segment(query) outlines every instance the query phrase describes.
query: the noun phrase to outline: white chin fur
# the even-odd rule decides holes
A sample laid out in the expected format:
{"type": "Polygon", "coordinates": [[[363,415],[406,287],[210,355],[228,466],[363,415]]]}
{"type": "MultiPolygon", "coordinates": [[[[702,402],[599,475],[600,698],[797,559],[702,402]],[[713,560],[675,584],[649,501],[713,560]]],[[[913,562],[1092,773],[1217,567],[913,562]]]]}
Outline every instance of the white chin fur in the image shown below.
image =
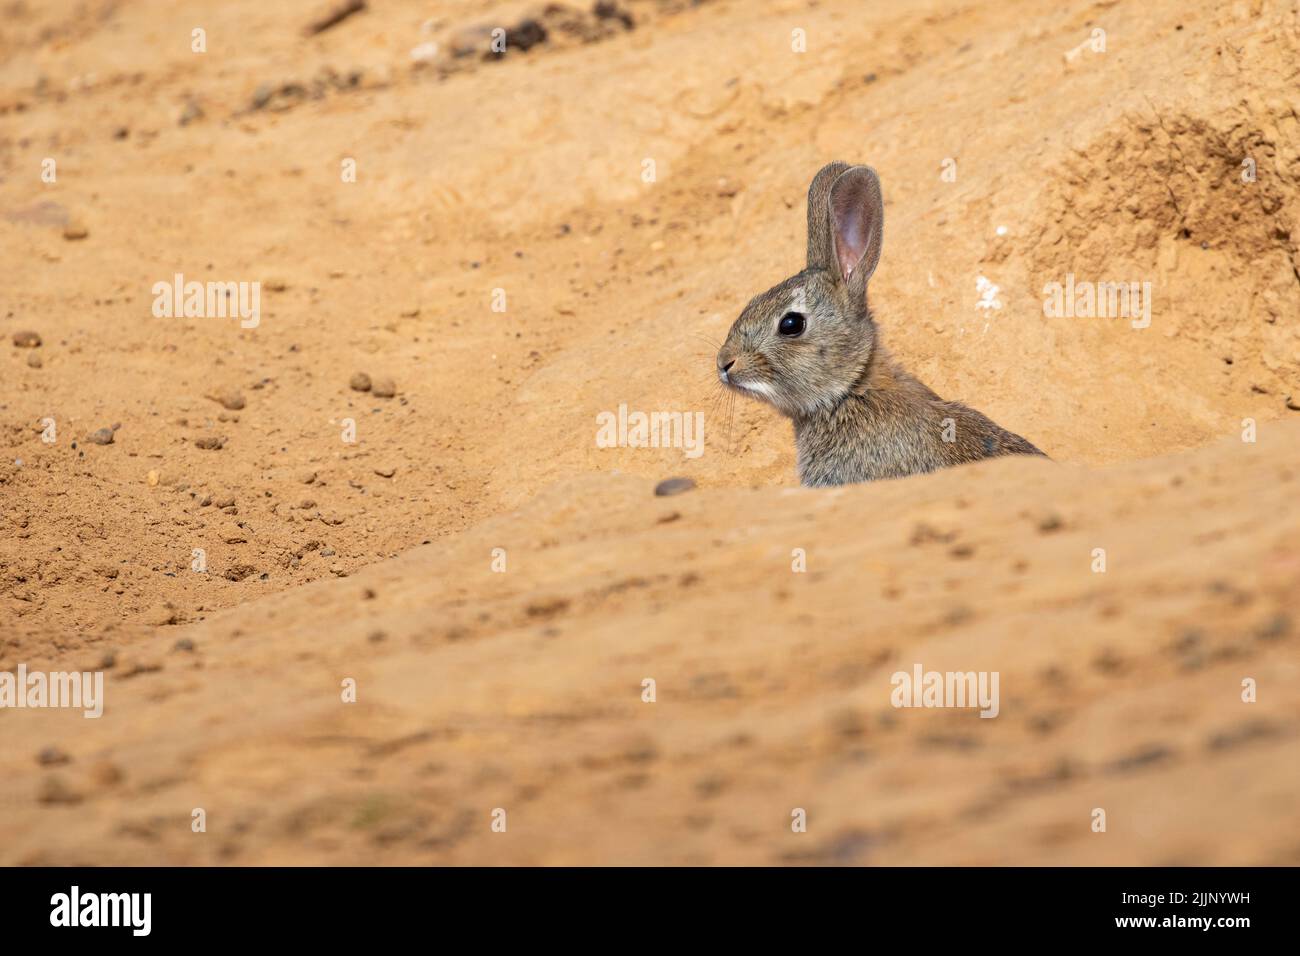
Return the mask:
{"type": "Polygon", "coordinates": [[[764,382],[744,382],[742,383],[735,383],[736,387],[747,393],[764,400],[783,414],[791,417],[797,414],[802,410],[790,406],[780,393],[771,384],[764,382]]]}
{"type": "Polygon", "coordinates": [[[771,401],[775,399],[776,395],[775,389],[767,383],[763,382],[739,382],[735,385],[743,390],[765,398],[771,401]]]}

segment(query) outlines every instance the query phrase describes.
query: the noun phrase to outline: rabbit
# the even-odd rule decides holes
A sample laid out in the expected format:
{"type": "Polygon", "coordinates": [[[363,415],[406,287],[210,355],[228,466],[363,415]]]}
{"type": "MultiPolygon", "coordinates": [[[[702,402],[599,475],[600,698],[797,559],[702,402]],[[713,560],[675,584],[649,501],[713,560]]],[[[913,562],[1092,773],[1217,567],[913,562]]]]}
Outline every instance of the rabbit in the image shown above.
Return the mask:
{"type": "Polygon", "coordinates": [[[1047,456],[1027,440],[1004,429],[979,412],[960,403],[946,401],[897,364],[884,347],[867,301],[867,284],[877,266],[882,250],[883,205],[879,178],[872,168],[836,162],[824,166],[812,181],[808,195],[807,268],[751,300],[734,323],[716,358],[719,378],[725,386],[769,403],[793,421],[799,478],[804,486],[828,486],[909,476],[980,459],[1016,454],[1047,456]]]}

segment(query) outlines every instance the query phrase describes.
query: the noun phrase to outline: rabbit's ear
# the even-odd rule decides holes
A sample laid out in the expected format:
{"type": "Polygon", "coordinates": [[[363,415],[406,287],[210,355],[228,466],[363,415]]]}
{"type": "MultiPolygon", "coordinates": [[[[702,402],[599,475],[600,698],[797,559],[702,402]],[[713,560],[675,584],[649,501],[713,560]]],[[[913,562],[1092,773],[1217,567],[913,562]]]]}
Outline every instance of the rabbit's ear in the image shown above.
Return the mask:
{"type": "Polygon", "coordinates": [[[883,242],[883,204],[879,180],[874,170],[865,166],[855,166],[840,175],[832,184],[828,205],[828,225],[833,245],[835,267],[854,295],[865,294],[866,284],[877,267],[883,242]]]}
{"type": "Polygon", "coordinates": [[[813,179],[808,192],[807,221],[807,266],[811,269],[833,269],[834,249],[828,212],[828,202],[832,186],[838,177],[850,168],[848,164],[841,162],[832,162],[821,169],[813,179]]]}

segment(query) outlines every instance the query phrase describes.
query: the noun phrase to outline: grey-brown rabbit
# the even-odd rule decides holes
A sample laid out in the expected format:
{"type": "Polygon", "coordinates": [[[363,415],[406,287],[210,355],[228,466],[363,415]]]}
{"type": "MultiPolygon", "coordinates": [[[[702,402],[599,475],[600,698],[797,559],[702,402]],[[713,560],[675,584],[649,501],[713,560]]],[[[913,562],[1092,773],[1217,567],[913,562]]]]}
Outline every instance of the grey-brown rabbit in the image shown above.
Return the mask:
{"type": "Polygon", "coordinates": [[[1011,454],[1043,455],[1035,446],[961,403],[945,401],[894,362],[883,346],[867,302],[867,284],[878,263],[882,248],[883,206],[878,176],[871,168],[836,162],[822,168],[809,186],[807,268],[750,301],[732,327],[717,357],[719,378],[726,385],[770,403],[794,422],[799,477],[804,485],[825,486],[907,476],[975,460],[1011,454]]]}

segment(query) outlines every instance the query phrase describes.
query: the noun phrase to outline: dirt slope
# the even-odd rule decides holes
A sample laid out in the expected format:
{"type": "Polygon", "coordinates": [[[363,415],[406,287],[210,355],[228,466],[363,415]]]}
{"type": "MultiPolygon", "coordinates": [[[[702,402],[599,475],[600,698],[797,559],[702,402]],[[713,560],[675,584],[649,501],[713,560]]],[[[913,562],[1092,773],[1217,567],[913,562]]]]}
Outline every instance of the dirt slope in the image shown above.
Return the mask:
{"type": "Polygon", "coordinates": [[[312,38],[302,32],[329,4],[56,3],[9,3],[0,32],[0,668],[106,669],[106,715],[0,709],[0,862],[1297,863],[1298,749],[1296,453],[1300,450],[1299,23],[1287,3],[1082,3],[622,2],[614,8],[379,3],[312,38]],[[1055,461],[1004,461],[896,483],[816,493],[795,488],[790,428],[767,408],[721,397],[711,372],[715,348],[747,298],[800,267],[807,180],[833,158],[870,162],[885,184],[887,239],[871,298],[892,351],[942,395],[968,402],[1048,451],[1055,461]],[[890,674],[919,662],[927,669],[1000,672],[1001,714],[891,708],[890,674]],[[706,452],[596,446],[597,415],[619,408],[706,413],[706,452]],[[174,277],[261,284],[261,322],[154,316],[152,288],[174,277]],[[1151,321],[1044,314],[1043,288],[1078,281],[1151,283],[1151,321]],[[535,37],[534,17],[548,39],[484,60],[485,29],[535,37]],[[395,382],[393,398],[349,387],[356,372],[395,382]],[[698,490],[659,500],[655,480],[689,475],[698,490]],[[808,833],[790,832],[794,807],[808,810],[808,833]],[[190,832],[193,808],[208,811],[208,832],[190,832]],[[490,831],[492,809],[508,811],[507,833],[490,831]],[[1242,679],[1257,681],[1258,702],[1241,702],[1242,679]]]}

